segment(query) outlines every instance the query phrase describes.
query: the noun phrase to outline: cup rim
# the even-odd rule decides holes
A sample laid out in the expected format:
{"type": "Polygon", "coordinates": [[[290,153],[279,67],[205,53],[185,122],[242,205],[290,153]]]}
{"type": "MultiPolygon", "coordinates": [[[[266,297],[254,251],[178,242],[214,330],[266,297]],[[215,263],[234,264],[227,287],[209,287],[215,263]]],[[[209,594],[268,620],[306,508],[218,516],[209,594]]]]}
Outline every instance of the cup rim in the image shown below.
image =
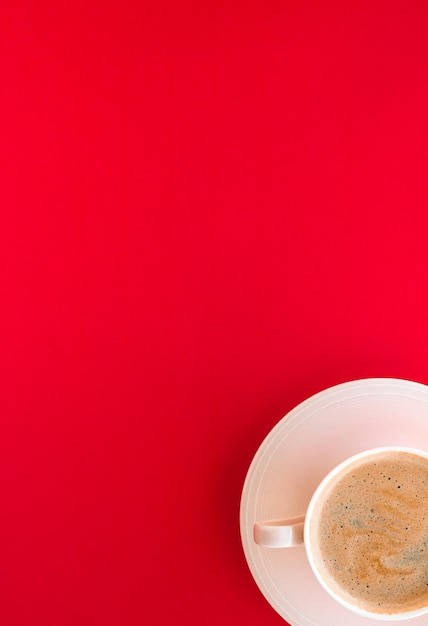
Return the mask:
{"type": "Polygon", "coordinates": [[[312,496],[307,509],[304,525],[304,544],[307,557],[311,568],[318,581],[328,594],[337,602],[349,610],[361,616],[383,621],[392,621],[405,620],[421,616],[428,613],[428,604],[424,607],[398,613],[379,613],[362,608],[345,600],[334,591],[323,578],[316,565],[311,546],[309,529],[317,500],[326,487],[334,477],[338,475],[341,471],[354,462],[379,453],[386,452],[403,452],[413,454],[428,459],[428,451],[406,446],[382,446],[368,449],[353,455],[349,457],[334,467],[321,481],[312,496]]]}

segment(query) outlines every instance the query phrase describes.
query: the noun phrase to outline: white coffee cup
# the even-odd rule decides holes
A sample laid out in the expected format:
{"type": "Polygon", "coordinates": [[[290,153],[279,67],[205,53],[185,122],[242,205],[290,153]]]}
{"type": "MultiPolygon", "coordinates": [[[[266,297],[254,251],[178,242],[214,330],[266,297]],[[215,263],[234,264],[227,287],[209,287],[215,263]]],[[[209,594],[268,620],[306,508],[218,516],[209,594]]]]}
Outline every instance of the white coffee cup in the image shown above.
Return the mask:
{"type": "MultiPolygon", "coordinates": [[[[351,611],[365,617],[386,621],[404,620],[428,614],[428,579],[426,579],[427,592],[421,593],[422,585],[415,586],[414,592],[420,593],[420,601],[408,600],[405,605],[371,607],[358,592],[353,595],[347,587],[342,588],[332,576],[331,571],[336,576],[341,567],[336,564],[328,566],[321,572],[322,553],[331,554],[335,545],[352,549],[356,559],[353,563],[374,561],[370,565],[370,575],[376,574],[379,578],[372,587],[387,596],[387,603],[392,598],[388,585],[394,580],[397,589],[411,584],[425,568],[428,573],[428,481],[426,492],[413,493],[417,486],[409,484],[417,474],[412,470],[411,459],[420,464],[421,480],[424,470],[428,478],[428,452],[406,447],[390,446],[366,450],[347,459],[333,469],[319,484],[312,496],[306,514],[283,520],[259,521],[254,526],[254,540],[259,545],[268,548],[290,548],[304,543],[306,554],[311,568],[322,587],[340,604],[351,611]],[[368,481],[376,482],[377,491],[382,495],[386,507],[378,512],[370,508],[373,521],[360,525],[362,520],[353,519],[344,523],[345,529],[334,533],[340,544],[326,539],[320,542],[318,527],[314,531],[316,516],[321,517],[321,511],[327,508],[326,502],[333,502],[335,497],[340,498],[345,484],[349,489],[348,493],[361,492],[358,502],[351,501],[353,514],[357,511],[364,511],[362,500],[373,503],[371,498],[376,486],[368,481]],[[405,460],[396,471],[405,472],[406,479],[402,485],[395,484],[391,476],[380,475],[380,469],[386,458],[405,460]],[[359,477],[357,471],[364,466],[364,471],[372,472],[370,480],[359,477]],[[426,554],[422,545],[421,533],[426,534],[426,554]],[[343,538],[346,529],[349,534],[349,546],[343,538]],[[369,554],[364,553],[364,547],[371,546],[369,554]],[[404,531],[404,520],[410,520],[408,524],[404,531]],[[413,545],[417,534],[419,543],[413,545]],[[412,567],[413,559],[419,564],[412,567]],[[360,544],[360,553],[355,552],[360,544]],[[426,522],[422,521],[426,511],[426,522]],[[379,550],[383,551],[379,557],[379,550]]],[[[360,569],[361,581],[355,573],[356,588],[363,589],[363,577],[369,574],[360,569]]],[[[340,508],[340,515],[349,515],[340,508]]],[[[343,560],[342,567],[350,562],[343,560]]],[[[363,593],[378,593],[370,590],[363,593]]],[[[411,596],[414,591],[409,587],[411,596]]]]}

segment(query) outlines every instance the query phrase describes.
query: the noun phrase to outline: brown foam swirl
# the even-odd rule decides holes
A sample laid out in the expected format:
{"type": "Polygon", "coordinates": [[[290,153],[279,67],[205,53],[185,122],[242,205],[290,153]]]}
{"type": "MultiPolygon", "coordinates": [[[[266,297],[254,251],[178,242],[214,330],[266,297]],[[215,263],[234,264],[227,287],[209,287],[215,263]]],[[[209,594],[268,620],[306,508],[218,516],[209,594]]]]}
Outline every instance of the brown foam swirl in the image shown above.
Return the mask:
{"type": "Polygon", "coordinates": [[[408,611],[428,604],[428,461],[412,454],[400,452],[382,452],[370,460],[365,459],[347,470],[326,493],[315,512],[311,529],[318,537],[319,551],[315,556],[317,567],[333,589],[344,598],[368,610],[387,613],[408,611]]]}

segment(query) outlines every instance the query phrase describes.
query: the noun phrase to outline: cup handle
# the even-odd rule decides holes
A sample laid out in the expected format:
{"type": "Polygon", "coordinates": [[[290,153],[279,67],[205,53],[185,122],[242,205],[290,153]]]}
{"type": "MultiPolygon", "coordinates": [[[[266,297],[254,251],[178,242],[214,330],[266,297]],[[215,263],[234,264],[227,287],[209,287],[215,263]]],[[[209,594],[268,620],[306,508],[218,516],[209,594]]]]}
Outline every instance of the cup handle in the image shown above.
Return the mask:
{"type": "Polygon", "coordinates": [[[291,547],[299,545],[303,543],[304,514],[296,517],[283,520],[261,522],[255,523],[253,531],[254,540],[258,545],[266,547],[277,548],[291,547]]]}

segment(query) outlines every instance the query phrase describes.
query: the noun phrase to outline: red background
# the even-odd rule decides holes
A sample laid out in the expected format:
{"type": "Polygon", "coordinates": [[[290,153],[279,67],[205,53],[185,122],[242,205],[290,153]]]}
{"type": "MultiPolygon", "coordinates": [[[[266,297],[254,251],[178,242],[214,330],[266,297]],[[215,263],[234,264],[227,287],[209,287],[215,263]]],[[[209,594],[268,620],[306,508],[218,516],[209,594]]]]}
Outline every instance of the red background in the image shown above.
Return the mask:
{"type": "Polygon", "coordinates": [[[271,427],[298,402],[328,386],[357,377],[396,376],[428,383],[427,201],[428,5],[424,0],[339,2],[299,0],[229,1],[3,0],[0,11],[1,140],[0,189],[1,388],[0,451],[0,623],[6,626],[90,626],[285,624],[259,592],[247,568],[240,546],[238,516],[241,487],[252,456],[271,427]]]}

